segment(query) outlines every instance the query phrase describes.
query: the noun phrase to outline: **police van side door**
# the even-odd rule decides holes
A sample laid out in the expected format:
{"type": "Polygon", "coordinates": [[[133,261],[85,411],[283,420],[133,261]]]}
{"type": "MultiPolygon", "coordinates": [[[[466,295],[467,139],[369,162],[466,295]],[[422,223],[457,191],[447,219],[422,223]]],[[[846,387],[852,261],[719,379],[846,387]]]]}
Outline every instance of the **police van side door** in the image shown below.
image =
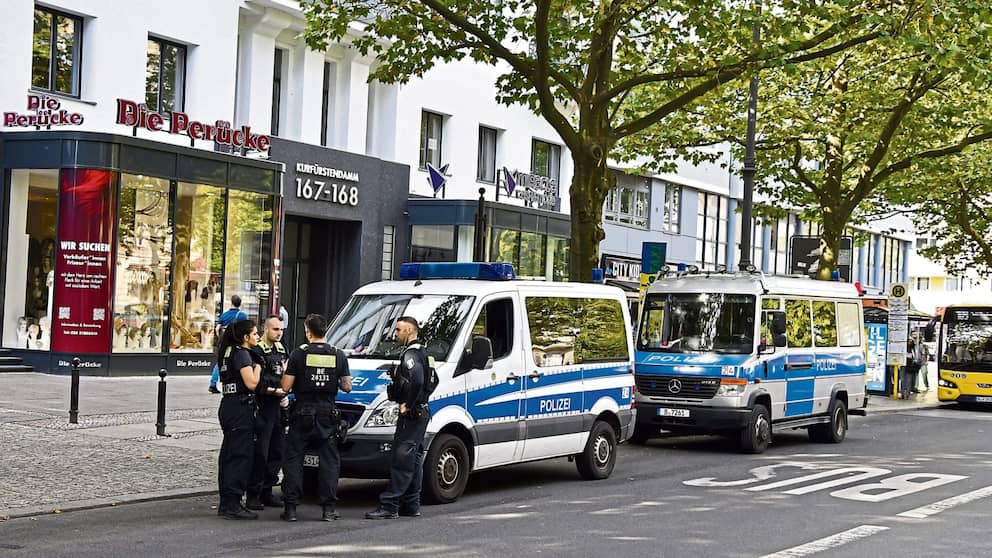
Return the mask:
{"type": "Polygon", "coordinates": [[[583,299],[549,295],[527,295],[523,296],[528,332],[527,370],[524,380],[523,412],[526,422],[526,439],[523,444],[523,459],[528,460],[581,451],[583,442],[583,374],[576,361],[576,342],[581,326],[580,314],[583,299]]]}
{"type": "Polygon", "coordinates": [[[474,462],[477,469],[519,461],[523,436],[521,402],[523,386],[524,365],[521,346],[519,297],[514,291],[489,296],[481,300],[476,314],[472,321],[473,327],[467,339],[469,347],[473,337],[481,335],[488,337],[493,345],[493,368],[482,370],[475,369],[462,372],[466,391],[466,409],[473,421],[478,443],[474,462]]]}
{"type": "Polygon", "coordinates": [[[787,389],[785,407],[785,418],[811,414],[814,405],[815,369],[815,351],[813,344],[812,311],[810,299],[796,297],[790,298],[786,297],[785,304],[787,323],[787,353],[785,366],[787,378],[787,389]]]}

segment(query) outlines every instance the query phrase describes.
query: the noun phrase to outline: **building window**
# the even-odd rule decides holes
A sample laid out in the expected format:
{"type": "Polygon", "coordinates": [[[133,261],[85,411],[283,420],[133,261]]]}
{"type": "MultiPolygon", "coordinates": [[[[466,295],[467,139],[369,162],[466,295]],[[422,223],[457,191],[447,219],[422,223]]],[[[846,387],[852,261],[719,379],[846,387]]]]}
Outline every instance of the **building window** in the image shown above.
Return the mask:
{"type": "Polygon", "coordinates": [[[32,87],[79,97],[79,68],[81,57],[82,27],[82,19],[77,17],[45,8],[36,7],[34,11],[34,21],[32,63],[32,87]]]}
{"type": "Polygon", "coordinates": [[[442,156],[441,152],[442,142],[443,115],[438,114],[427,111],[422,111],[422,119],[420,141],[420,149],[419,168],[422,170],[427,168],[427,163],[437,168],[441,167],[442,156]]]}
{"type": "Polygon", "coordinates": [[[184,100],[186,47],[149,36],[148,43],[148,52],[146,66],[146,105],[153,110],[170,113],[175,110],[184,110],[184,100]]]}
{"type": "Polygon", "coordinates": [[[726,212],[727,202],[725,197],[714,194],[699,192],[697,215],[697,264],[700,268],[711,269],[726,262],[726,249],[727,217],[726,212]]]}
{"type": "Polygon", "coordinates": [[[929,290],[930,286],[930,277],[917,277],[915,282],[916,284],[916,290],[929,290]]]}
{"type": "Polygon", "coordinates": [[[385,225],[383,233],[383,252],[381,270],[381,280],[388,280],[392,279],[393,260],[394,240],[394,235],[395,227],[392,225],[385,225]]]}
{"type": "Polygon", "coordinates": [[[320,136],[321,145],[326,146],[329,144],[329,114],[331,107],[331,93],[333,64],[325,60],[323,69],[321,119],[321,129],[320,136]]]}
{"type": "Polygon", "coordinates": [[[274,52],[273,80],[272,91],[272,107],[270,131],[271,135],[279,135],[281,106],[284,50],[276,48],[274,52]]]}
{"type": "Polygon", "coordinates": [[[411,230],[411,262],[456,261],[454,225],[412,225],[411,230]]]}
{"type": "Polygon", "coordinates": [[[957,277],[947,277],[945,280],[945,291],[956,291],[960,290],[960,279],[957,277]]]}
{"type": "Polygon", "coordinates": [[[680,218],[682,191],[682,187],[669,183],[665,183],[665,196],[662,219],[662,230],[671,234],[680,234],[680,218]]]}
{"type": "Polygon", "coordinates": [[[492,183],[496,183],[496,162],[497,140],[497,130],[480,125],[479,130],[478,157],[477,168],[477,180],[481,182],[492,183]]]}
{"type": "Polygon", "coordinates": [[[531,170],[532,174],[543,176],[553,179],[557,183],[559,182],[560,172],[561,146],[542,141],[537,139],[532,139],[532,161],[531,170]]]}
{"type": "Polygon", "coordinates": [[[604,220],[644,228],[648,227],[649,190],[647,181],[639,178],[633,180],[625,175],[618,175],[618,185],[608,193],[604,202],[604,220]]]}

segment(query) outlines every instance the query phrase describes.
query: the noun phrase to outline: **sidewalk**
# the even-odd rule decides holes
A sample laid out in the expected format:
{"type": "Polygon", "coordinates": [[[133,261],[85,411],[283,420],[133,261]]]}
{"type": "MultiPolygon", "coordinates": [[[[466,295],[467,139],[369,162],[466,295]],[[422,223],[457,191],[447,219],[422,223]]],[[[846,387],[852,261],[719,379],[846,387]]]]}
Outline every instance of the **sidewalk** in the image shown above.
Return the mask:
{"type": "Polygon", "coordinates": [[[103,506],[136,501],[216,492],[217,453],[223,436],[216,417],[219,396],[207,393],[207,376],[179,376],[168,379],[166,431],[171,437],[156,437],[157,376],[120,378],[80,377],[78,425],[68,424],[70,377],[33,373],[0,373],[0,445],[4,455],[0,463],[0,519],[103,506]]]}
{"type": "MultiPolygon", "coordinates": [[[[869,398],[867,411],[869,415],[890,412],[896,412],[915,409],[932,408],[942,405],[937,396],[937,364],[931,361],[928,366],[928,379],[929,390],[916,394],[911,394],[910,398],[906,400],[894,399],[891,394],[887,395],[871,395],[869,398]]],[[[924,383],[921,378],[918,384],[924,383]]]]}

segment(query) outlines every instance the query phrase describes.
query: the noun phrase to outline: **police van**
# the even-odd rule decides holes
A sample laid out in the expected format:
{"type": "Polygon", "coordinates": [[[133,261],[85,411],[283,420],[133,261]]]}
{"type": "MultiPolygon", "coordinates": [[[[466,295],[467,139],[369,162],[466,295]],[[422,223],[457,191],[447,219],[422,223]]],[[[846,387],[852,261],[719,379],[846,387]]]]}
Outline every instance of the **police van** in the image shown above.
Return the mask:
{"type": "Polygon", "coordinates": [[[812,441],[840,443],[847,434],[849,414],[863,414],[866,407],[864,329],[861,300],[854,285],[789,277],[766,277],[759,273],[674,273],[665,268],[646,293],[637,332],[635,365],[637,417],[631,442],[642,443],[662,430],[675,433],[712,433],[737,437],[744,452],[761,453],[768,447],[774,430],[806,428],[812,441]]]}
{"type": "Polygon", "coordinates": [[[390,368],[399,360],[402,349],[392,337],[396,319],[411,315],[421,324],[420,337],[441,381],[428,402],[432,415],[425,440],[423,495],[427,500],[442,503],[454,501],[463,493],[470,472],[516,463],[560,457],[575,460],[581,478],[606,479],[614,468],[618,443],[626,439],[633,429],[633,342],[625,295],[620,289],[596,284],[517,281],[511,265],[495,263],[423,263],[402,265],[399,280],[369,284],[356,291],[330,325],[326,341],[348,354],[353,390],[337,396],[337,407],[351,426],[346,440],[340,447],[343,478],[388,478],[393,433],[398,416],[398,405],[386,399],[390,368]]]}

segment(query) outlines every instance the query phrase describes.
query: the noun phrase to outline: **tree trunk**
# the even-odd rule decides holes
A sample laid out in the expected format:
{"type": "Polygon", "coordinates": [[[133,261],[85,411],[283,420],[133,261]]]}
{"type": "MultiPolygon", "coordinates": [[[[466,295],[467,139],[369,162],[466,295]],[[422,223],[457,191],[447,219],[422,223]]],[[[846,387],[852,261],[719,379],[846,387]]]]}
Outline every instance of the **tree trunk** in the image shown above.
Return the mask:
{"type": "Polygon", "coordinates": [[[570,191],[571,213],[571,239],[569,249],[569,281],[590,281],[593,268],[599,266],[599,244],[605,237],[602,221],[603,200],[613,184],[613,178],[606,164],[605,158],[598,159],[572,151],[574,170],[570,191]]]}
{"type": "Polygon", "coordinates": [[[841,240],[851,212],[836,208],[829,208],[824,211],[821,241],[820,247],[821,251],[818,262],[818,268],[816,276],[817,280],[832,280],[832,270],[837,269],[840,250],[841,240]]]}

